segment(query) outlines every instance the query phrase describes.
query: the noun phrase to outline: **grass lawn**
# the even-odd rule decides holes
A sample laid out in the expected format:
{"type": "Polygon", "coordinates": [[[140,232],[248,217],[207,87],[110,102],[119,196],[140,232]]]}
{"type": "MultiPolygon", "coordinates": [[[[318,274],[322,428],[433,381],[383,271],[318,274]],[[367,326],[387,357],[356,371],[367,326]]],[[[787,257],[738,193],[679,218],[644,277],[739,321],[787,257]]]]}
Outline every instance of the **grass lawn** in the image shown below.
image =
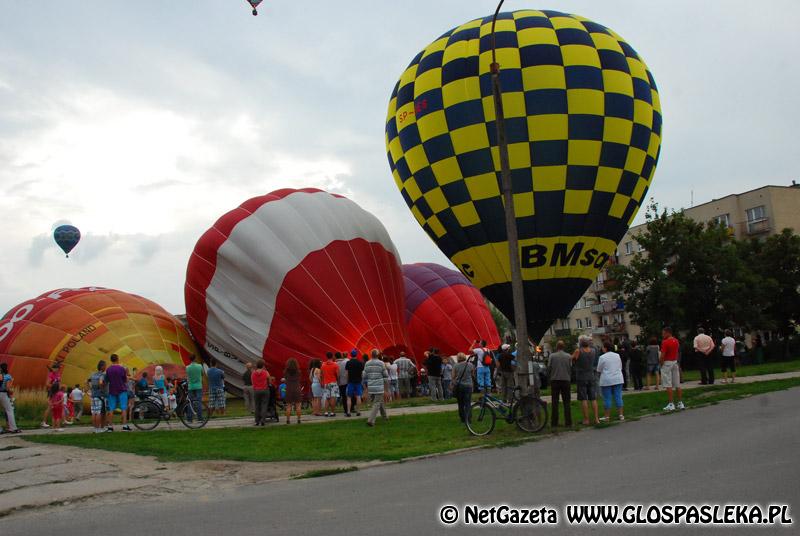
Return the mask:
{"type": "MultiPolygon", "coordinates": [[[[378,421],[375,428],[366,427],[363,419],[308,425],[278,425],[261,428],[235,428],[176,431],[156,431],[147,433],[77,434],[31,436],[24,438],[33,442],[69,445],[156,456],[162,461],[182,461],[216,459],[250,461],[347,460],[351,461],[394,460],[476,446],[501,446],[534,439],[541,436],[521,433],[515,426],[500,421],[492,435],[481,438],[472,437],[458,420],[454,412],[437,413],[394,417],[387,422],[378,421]]],[[[685,391],[684,400],[690,408],[748,396],[800,386],[800,378],[745,384],[729,384],[685,391]]],[[[648,392],[626,398],[626,417],[631,419],[659,412],[665,403],[665,394],[661,392],[648,392]]],[[[573,420],[580,423],[580,411],[576,401],[572,403],[573,420]]]]}

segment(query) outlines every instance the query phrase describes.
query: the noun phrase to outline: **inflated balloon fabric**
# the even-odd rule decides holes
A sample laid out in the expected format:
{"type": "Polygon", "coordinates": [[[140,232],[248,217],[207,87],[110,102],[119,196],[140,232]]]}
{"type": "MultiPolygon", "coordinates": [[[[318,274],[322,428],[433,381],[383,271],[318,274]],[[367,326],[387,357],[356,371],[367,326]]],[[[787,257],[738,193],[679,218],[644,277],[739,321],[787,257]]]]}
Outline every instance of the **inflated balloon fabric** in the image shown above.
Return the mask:
{"type": "Polygon", "coordinates": [[[460,272],[432,263],[403,264],[406,299],[406,321],[414,355],[420,360],[425,351],[433,347],[439,349],[441,355],[449,356],[468,351],[476,341],[485,340],[489,348],[497,348],[500,343],[500,338],[494,321],[481,293],[460,272]]]}
{"type": "Polygon", "coordinates": [[[96,369],[98,361],[104,359],[108,364],[110,354],[116,353],[125,367],[141,369],[156,364],[183,366],[198,349],[180,321],[155,303],[139,296],[116,290],[94,287],[87,288],[54,290],[14,307],[0,321],[0,362],[8,362],[17,387],[27,388],[44,387],[47,379],[48,368],[58,361],[62,367],[62,382],[68,385],[83,384],[96,369]]]}
{"type": "Polygon", "coordinates": [[[285,189],[249,200],[223,216],[199,239],[188,265],[185,295],[189,326],[199,343],[233,373],[227,378],[236,386],[245,363],[264,358],[271,373],[280,377],[287,359],[295,357],[305,369],[311,358],[323,358],[328,351],[367,353],[372,349],[399,351],[408,347],[403,317],[403,282],[398,253],[380,221],[347,198],[314,189],[295,190],[285,189]]]}
{"type": "MultiPolygon", "coordinates": [[[[537,340],[555,319],[566,315],[610,257],[636,214],[652,180],[661,147],[661,119],[658,91],[650,71],[636,51],[612,30],[581,17],[556,12],[527,10],[500,14],[496,29],[496,54],[500,67],[509,154],[530,335],[537,340]]],[[[491,16],[466,23],[437,38],[413,59],[392,92],[386,123],[386,145],[392,174],[414,217],[452,262],[507,316],[513,319],[507,239],[505,229],[491,75],[491,16]]]]}

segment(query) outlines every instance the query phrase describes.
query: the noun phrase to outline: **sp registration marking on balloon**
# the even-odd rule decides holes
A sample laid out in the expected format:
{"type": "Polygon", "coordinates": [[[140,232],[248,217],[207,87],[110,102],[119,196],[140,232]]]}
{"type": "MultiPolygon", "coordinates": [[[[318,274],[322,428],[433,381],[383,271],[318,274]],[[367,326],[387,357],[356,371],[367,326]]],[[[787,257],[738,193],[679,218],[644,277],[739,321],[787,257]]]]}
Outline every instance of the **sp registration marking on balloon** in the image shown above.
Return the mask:
{"type": "MultiPolygon", "coordinates": [[[[553,11],[526,10],[499,14],[495,37],[505,115],[511,177],[530,334],[537,340],[556,318],[565,316],[609,259],[634,218],[651,183],[660,152],[662,122],[659,96],[653,77],[639,54],[613,30],[585,18],[553,11]]],[[[434,242],[508,318],[513,316],[504,205],[499,184],[500,169],[491,78],[491,17],[470,21],[445,33],[416,55],[400,78],[391,95],[386,120],[386,147],[392,175],[413,215],[434,242]]]]}

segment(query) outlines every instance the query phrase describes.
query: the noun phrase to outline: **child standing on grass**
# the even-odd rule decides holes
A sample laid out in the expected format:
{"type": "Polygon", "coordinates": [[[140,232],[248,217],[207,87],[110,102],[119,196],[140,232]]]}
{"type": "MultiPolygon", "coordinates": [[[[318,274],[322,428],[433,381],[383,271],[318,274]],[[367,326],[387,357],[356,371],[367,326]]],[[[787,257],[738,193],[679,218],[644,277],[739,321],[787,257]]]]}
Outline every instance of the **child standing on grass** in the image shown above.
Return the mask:
{"type": "Polygon", "coordinates": [[[64,411],[64,393],[61,388],[59,383],[55,382],[51,386],[49,393],[49,407],[52,420],[52,426],[55,432],[62,432],[61,422],[62,422],[64,411]]]}

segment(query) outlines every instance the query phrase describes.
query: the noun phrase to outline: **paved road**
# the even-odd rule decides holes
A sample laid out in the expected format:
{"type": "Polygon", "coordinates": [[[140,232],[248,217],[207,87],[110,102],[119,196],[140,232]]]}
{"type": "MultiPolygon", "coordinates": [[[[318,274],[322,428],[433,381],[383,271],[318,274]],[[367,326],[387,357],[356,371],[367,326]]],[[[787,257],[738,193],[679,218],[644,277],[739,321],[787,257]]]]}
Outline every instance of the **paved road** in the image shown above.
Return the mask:
{"type": "MultiPolygon", "coordinates": [[[[515,504],[562,506],[570,502],[641,503],[709,502],[714,503],[789,503],[795,527],[744,527],[737,530],[694,527],[679,529],[682,534],[726,533],[793,534],[800,520],[800,418],[797,411],[800,388],[795,389],[605,428],[565,434],[514,448],[483,450],[399,464],[393,464],[314,480],[286,481],[237,489],[231,492],[125,505],[94,512],[83,508],[48,514],[17,515],[0,521],[3,536],[33,536],[75,532],[93,534],[112,533],[116,536],[150,534],[189,535],[206,534],[255,535],[322,534],[329,536],[361,534],[420,535],[468,532],[491,534],[506,532],[498,527],[443,528],[437,521],[439,506],[445,503],[495,504],[516,496],[515,504]]],[[[561,525],[558,532],[604,534],[619,530],[618,526],[573,528],[561,525]]],[[[674,528],[660,527],[647,532],[665,532],[674,528]]]]}

